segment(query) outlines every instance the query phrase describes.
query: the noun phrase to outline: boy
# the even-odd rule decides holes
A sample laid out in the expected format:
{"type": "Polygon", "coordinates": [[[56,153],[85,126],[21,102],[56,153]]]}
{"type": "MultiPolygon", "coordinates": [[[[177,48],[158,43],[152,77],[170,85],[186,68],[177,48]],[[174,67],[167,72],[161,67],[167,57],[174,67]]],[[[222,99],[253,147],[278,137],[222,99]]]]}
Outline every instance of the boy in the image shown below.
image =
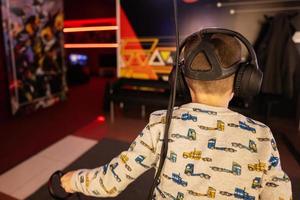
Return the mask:
{"type": "MultiPolygon", "coordinates": [[[[290,181],[288,177],[281,169],[278,151],[270,129],[266,126],[228,109],[228,105],[233,96],[233,88],[235,73],[227,78],[211,81],[205,81],[193,80],[185,77],[191,94],[192,102],[174,109],[172,122],[169,133],[169,141],[168,154],[160,178],[160,183],[156,188],[154,192],[155,199],[201,199],[211,198],[215,199],[274,200],[288,200],[292,198],[290,181]]],[[[131,145],[128,151],[123,152],[106,165],[92,170],[79,170],[67,173],[61,180],[63,186],[67,192],[81,192],[87,195],[106,197],[116,196],[122,191],[135,179],[151,167],[158,167],[160,153],[165,123],[166,111],[157,111],[151,114],[149,123],[137,138],[131,145]]],[[[226,68],[241,60],[241,47],[239,42],[233,37],[223,34],[214,34],[209,41],[214,47],[214,51],[218,58],[222,67],[226,68]]],[[[210,65],[203,53],[198,53],[191,66],[201,66],[201,70],[210,69],[210,65]]],[[[184,58],[195,46],[195,42],[202,39],[198,36],[189,39],[184,50],[184,58]]]]}

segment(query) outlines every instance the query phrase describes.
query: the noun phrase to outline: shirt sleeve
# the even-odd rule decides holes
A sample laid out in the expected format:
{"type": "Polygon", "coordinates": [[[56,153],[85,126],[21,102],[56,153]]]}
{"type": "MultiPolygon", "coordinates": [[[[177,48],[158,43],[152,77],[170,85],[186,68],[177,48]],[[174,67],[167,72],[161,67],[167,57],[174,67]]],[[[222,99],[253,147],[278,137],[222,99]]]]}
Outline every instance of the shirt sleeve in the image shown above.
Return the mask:
{"type": "Polygon", "coordinates": [[[277,200],[290,200],[292,199],[292,195],[291,182],[287,174],[282,170],[281,166],[279,153],[274,139],[271,132],[269,130],[270,134],[269,138],[271,138],[269,145],[266,145],[266,148],[269,148],[269,156],[267,161],[268,165],[268,169],[263,177],[262,187],[263,185],[262,191],[260,195],[260,199],[263,200],[268,200],[272,199],[277,200]]]}
{"type": "Polygon", "coordinates": [[[155,165],[157,160],[156,147],[157,142],[158,138],[155,133],[151,133],[151,126],[149,126],[151,122],[151,117],[149,123],[132,143],[127,151],[124,151],[116,157],[112,159],[109,163],[98,168],[92,169],[82,169],[75,171],[71,181],[72,187],[74,191],[82,193],[89,196],[104,197],[112,197],[116,196],[124,190],[129,184],[146,171],[155,165]]]}

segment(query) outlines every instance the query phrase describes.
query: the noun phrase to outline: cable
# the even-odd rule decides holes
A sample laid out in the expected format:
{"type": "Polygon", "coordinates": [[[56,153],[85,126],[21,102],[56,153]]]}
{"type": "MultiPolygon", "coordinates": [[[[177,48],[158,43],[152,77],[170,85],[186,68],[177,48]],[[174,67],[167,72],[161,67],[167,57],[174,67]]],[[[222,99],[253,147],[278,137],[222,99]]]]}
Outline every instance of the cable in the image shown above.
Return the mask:
{"type": "Polygon", "coordinates": [[[177,78],[179,70],[179,38],[178,23],[177,4],[176,0],[173,0],[175,29],[176,35],[176,46],[175,69],[175,79],[173,87],[171,87],[171,92],[169,100],[168,108],[166,116],[166,122],[165,126],[163,142],[161,150],[161,157],[159,162],[159,166],[158,168],[153,182],[148,196],[148,200],[152,200],[153,193],[158,183],[159,178],[164,164],[165,159],[167,155],[168,147],[168,136],[171,123],[172,116],[176,98],[176,94],[177,78]]]}

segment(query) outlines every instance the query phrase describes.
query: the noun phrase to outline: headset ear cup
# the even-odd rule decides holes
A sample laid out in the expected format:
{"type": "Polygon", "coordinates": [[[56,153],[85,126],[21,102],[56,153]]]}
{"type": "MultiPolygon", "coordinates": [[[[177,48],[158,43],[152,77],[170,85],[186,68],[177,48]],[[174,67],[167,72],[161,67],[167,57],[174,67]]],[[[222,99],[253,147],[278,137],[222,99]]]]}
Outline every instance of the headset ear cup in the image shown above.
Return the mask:
{"type": "Polygon", "coordinates": [[[241,65],[238,70],[235,77],[234,86],[234,95],[238,97],[241,97],[241,84],[243,75],[246,68],[245,65],[241,64],[241,65]]]}
{"type": "Polygon", "coordinates": [[[254,96],[258,94],[260,90],[263,76],[262,72],[255,66],[250,64],[244,63],[243,63],[236,74],[234,86],[234,90],[235,96],[240,97],[249,97],[254,96]]]}
{"type": "Polygon", "coordinates": [[[252,64],[250,69],[253,69],[250,72],[250,77],[248,83],[248,85],[249,95],[254,96],[258,95],[261,89],[262,82],[263,78],[263,74],[261,70],[255,66],[253,65],[252,64]]]}

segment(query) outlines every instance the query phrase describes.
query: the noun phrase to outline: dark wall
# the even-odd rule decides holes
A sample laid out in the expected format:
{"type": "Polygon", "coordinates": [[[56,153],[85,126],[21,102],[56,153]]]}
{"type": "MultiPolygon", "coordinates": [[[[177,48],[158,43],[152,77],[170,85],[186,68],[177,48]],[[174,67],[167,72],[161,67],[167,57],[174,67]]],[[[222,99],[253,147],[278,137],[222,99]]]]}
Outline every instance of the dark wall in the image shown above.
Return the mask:
{"type": "MultiPolygon", "coordinates": [[[[87,19],[100,18],[116,18],[116,0],[88,0],[88,2],[83,0],[64,0],[65,20],[87,19]]],[[[116,49],[112,48],[113,49],[68,49],[65,51],[67,56],[71,53],[82,53],[88,55],[88,65],[92,74],[98,74],[99,68],[100,67],[99,58],[100,58],[107,54],[112,55],[116,55],[116,49]]],[[[110,32],[107,32],[107,34],[111,34],[111,38],[115,38],[116,36],[114,31],[110,32]]],[[[112,42],[116,42],[116,38],[114,41],[104,41],[108,43],[112,42]]],[[[85,33],[88,34],[90,33],[85,33]]],[[[97,41],[92,41],[95,42],[97,41]]]]}
{"type": "Polygon", "coordinates": [[[111,17],[115,17],[116,15],[116,11],[115,0],[64,0],[65,20],[72,19],[87,19],[94,18],[111,17]]]}

